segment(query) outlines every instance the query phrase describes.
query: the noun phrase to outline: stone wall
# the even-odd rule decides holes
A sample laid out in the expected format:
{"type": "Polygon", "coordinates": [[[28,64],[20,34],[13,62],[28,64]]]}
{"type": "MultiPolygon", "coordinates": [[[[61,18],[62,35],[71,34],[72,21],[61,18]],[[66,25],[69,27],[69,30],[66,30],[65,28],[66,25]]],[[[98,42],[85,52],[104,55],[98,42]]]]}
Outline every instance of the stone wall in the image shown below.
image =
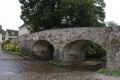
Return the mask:
{"type": "Polygon", "coordinates": [[[109,35],[109,47],[108,54],[109,52],[108,57],[108,58],[107,61],[108,59],[107,64],[108,68],[112,70],[112,69],[116,70],[120,70],[120,27],[115,27],[111,28],[111,31],[109,35]],[[113,65],[114,65],[114,66],[113,67],[113,65]]]}
{"type": "MultiPolygon", "coordinates": [[[[104,27],[82,27],[80,28],[70,28],[58,29],[42,31],[26,35],[20,36],[15,39],[12,40],[11,43],[20,45],[21,48],[20,49],[21,52],[26,52],[33,53],[33,46],[36,41],[40,40],[44,40],[49,42],[53,45],[54,49],[53,57],[59,59],[63,62],[71,62],[75,59],[71,59],[68,54],[72,55],[80,53],[77,48],[74,47],[78,47],[80,48],[83,44],[81,43],[85,42],[84,44],[89,41],[95,42],[96,43],[103,47],[107,53],[107,68],[111,70],[120,69],[120,47],[120,28],[118,27],[108,27],[110,28],[104,27]],[[65,47],[70,44],[75,42],[78,41],[79,41],[78,43],[74,44],[73,48],[69,46],[68,47],[70,48],[68,49],[65,47]],[[65,50],[71,50],[69,54],[68,51],[65,50]],[[83,41],[83,42],[79,42],[81,41],[83,41]],[[75,51],[77,50],[78,52],[75,51]]],[[[77,58],[79,59],[85,55],[82,55],[77,58]]]]}

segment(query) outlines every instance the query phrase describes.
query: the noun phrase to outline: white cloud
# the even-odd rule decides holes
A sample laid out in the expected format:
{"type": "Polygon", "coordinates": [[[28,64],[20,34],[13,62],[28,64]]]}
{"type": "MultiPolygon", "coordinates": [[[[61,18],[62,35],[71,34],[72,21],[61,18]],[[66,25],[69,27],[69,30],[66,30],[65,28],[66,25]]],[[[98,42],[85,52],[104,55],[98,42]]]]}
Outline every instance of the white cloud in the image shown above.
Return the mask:
{"type": "Polygon", "coordinates": [[[106,17],[105,21],[108,22],[108,21],[112,21],[116,22],[120,24],[120,9],[119,11],[120,7],[120,0],[105,0],[106,4],[105,13],[106,11],[106,17]]]}
{"type": "Polygon", "coordinates": [[[20,9],[20,5],[18,1],[19,0],[0,0],[0,25],[2,25],[4,30],[7,29],[18,29],[19,26],[23,24],[23,22],[20,18],[21,10],[20,9]]]}

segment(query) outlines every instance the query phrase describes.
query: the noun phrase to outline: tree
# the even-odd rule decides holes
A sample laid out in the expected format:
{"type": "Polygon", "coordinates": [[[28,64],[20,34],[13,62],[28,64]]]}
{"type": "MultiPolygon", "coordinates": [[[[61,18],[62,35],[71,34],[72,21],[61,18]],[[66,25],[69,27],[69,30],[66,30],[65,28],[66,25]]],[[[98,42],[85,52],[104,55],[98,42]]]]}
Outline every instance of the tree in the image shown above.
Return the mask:
{"type": "Polygon", "coordinates": [[[100,27],[104,25],[104,21],[105,15],[104,9],[105,5],[104,0],[19,0],[19,1],[21,4],[21,11],[22,9],[21,15],[21,19],[25,22],[23,23],[32,24],[31,26],[32,32],[36,32],[37,31],[50,29],[57,28],[77,27],[89,27],[96,26],[100,27]]]}
{"type": "Polygon", "coordinates": [[[120,28],[120,25],[119,25],[113,21],[109,21],[111,22],[106,22],[107,27],[115,27],[119,26],[120,28]]]}
{"type": "Polygon", "coordinates": [[[104,49],[105,48],[103,48],[99,45],[97,43],[91,42],[87,44],[82,47],[82,50],[85,54],[87,58],[100,58],[106,55],[106,53],[104,49]]]}

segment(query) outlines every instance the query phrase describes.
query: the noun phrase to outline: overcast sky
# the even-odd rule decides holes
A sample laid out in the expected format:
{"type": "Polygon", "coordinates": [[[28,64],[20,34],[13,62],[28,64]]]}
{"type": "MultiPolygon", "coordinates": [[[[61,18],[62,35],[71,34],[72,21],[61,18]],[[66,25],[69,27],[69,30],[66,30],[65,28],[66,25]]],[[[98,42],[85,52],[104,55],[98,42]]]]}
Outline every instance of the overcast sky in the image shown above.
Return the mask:
{"type": "MultiPolygon", "coordinates": [[[[20,18],[21,11],[20,9],[20,5],[18,1],[19,0],[0,0],[0,25],[2,25],[4,30],[9,29],[13,29],[18,30],[18,26],[19,28],[23,23],[23,22],[20,18]]],[[[105,0],[106,4],[105,13],[106,11],[106,17],[105,22],[112,21],[116,22],[120,24],[120,9],[119,11],[120,7],[120,0],[105,0]]]]}

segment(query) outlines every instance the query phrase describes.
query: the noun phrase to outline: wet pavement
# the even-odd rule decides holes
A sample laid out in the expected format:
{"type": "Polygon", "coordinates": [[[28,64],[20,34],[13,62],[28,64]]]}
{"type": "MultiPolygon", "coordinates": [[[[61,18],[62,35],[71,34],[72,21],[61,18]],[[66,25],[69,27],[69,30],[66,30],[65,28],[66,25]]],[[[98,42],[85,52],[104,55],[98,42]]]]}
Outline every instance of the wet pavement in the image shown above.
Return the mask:
{"type": "MultiPolygon", "coordinates": [[[[107,76],[104,76],[101,78],[101,76],[100,75],[93,72],[82,70],[73,70],[65,68],[63,68],[51,65],[45,62],[43,62],[32,60],[26,60],[23,58],[18,56],[12,55],[8,53],[1,51],[0,52],[0,80],[103,80],[106,78],[102,78],[107,76]]],[[[115,80],[120,80],[120,78],[111,78],[115,80]]]]}

